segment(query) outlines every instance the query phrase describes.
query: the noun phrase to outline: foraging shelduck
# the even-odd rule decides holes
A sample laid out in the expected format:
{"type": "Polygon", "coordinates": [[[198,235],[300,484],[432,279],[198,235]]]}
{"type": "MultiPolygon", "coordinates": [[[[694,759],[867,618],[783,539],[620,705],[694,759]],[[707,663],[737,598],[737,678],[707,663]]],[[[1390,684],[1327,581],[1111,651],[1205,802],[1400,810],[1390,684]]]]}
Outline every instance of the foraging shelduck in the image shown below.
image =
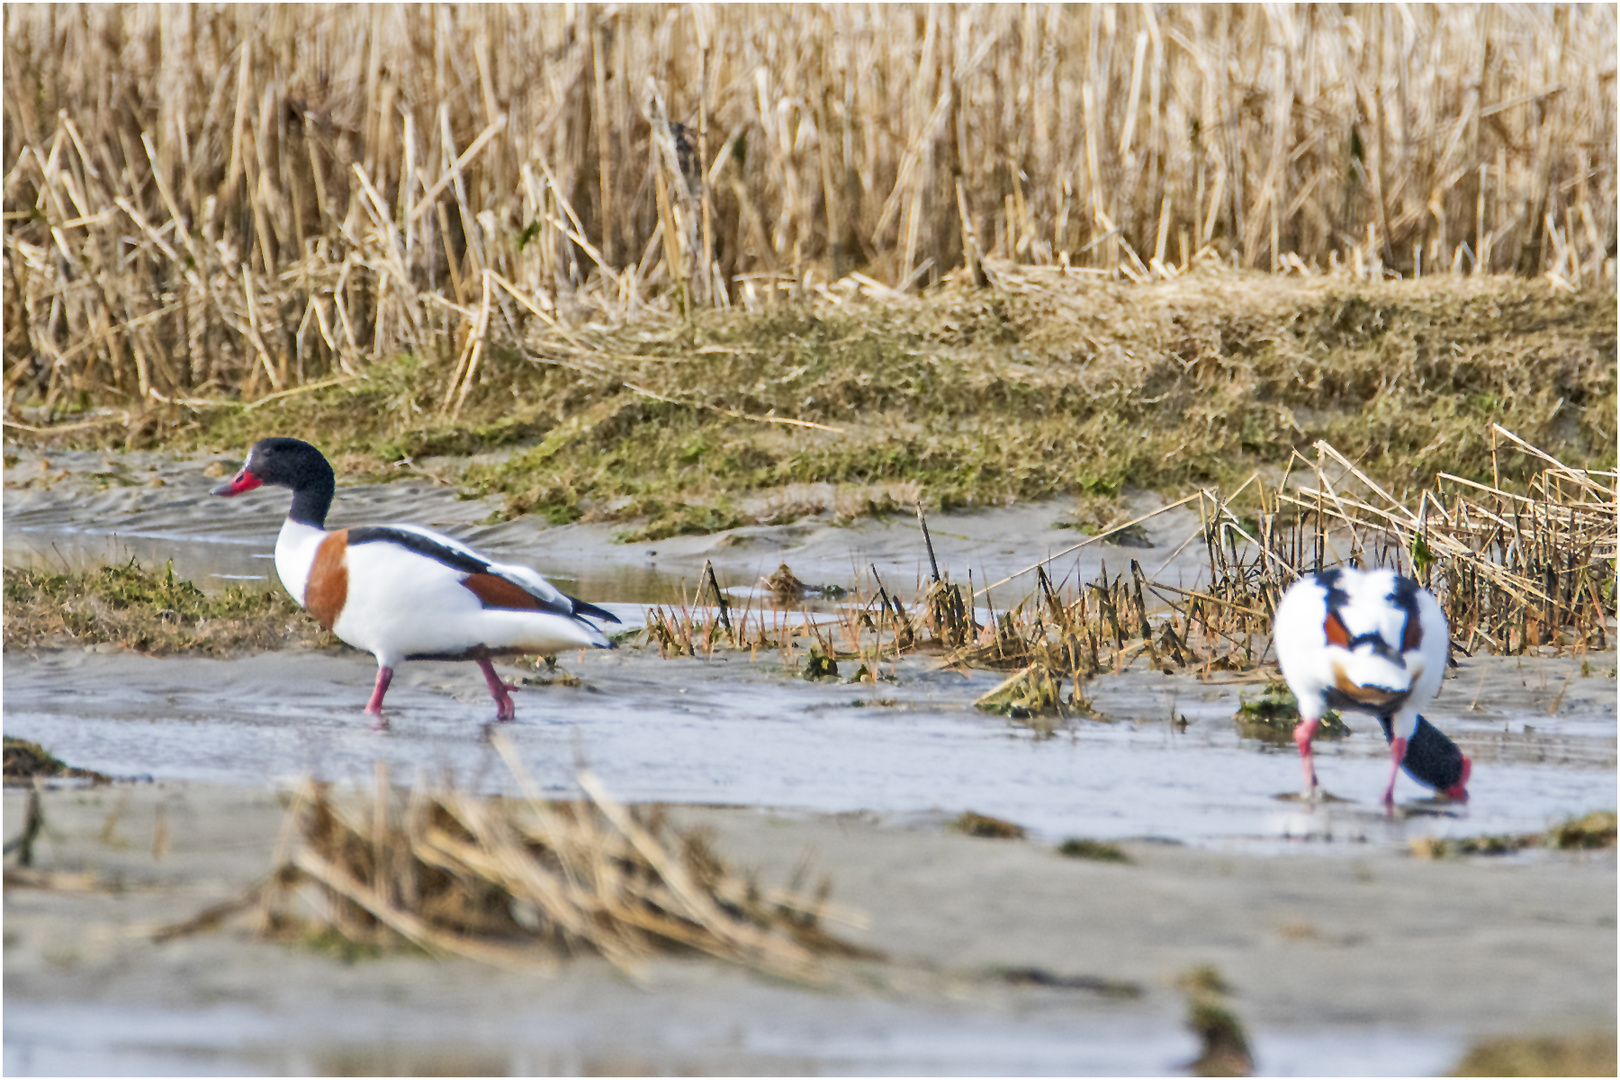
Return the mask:
{"type": "Polygon", "coordinates": [[[1414,779],[1453,798],[1464,799],[1472,762],[1451,740],[1418,714],[1420,706],[1439,693],[1449,656],[1449,629],[1437,599],[1415,581],[1387,569],[1364,571],[1352,568],[1334,568],[1303,577],[1290,588],[1278,606],[1274,626],[1275,643],[1284,678],[1298,700],[1301,719],[1293,734],[1301,756],[1307,796],[1318,791],[1311,747],[1312,735],[1328,707],[1377,715],[1391,749],[1391,772],[1382,802],[1392,805],[1395,780],[1402,766],[1414,779]]]}
{"type": "Polygon", "coordinates": [[[319,623],[349,645],[375,654],[379,667],[375,687],[365,711],[380,718],[383,699],[395,670],[404,660],[476,660],[486,679],[501,721],[512,721],[516,709],[490,658],[498,655],[547,654],[576,647],[613,647],[592,619],[618,623],[619,619],[606,610],[563,594],[530,567],[494,562],[453,539],[419,527],[404,525],[355,527],[326,531],[325,522],[334,494],[336,476],[317,448],[298,439],[275,437],[256,442],[239,472],[212,494],[233,497],[263,485],[286,487],[294,492],[291,507],[275,546],[275,566],[284,587],[319,623]]]}

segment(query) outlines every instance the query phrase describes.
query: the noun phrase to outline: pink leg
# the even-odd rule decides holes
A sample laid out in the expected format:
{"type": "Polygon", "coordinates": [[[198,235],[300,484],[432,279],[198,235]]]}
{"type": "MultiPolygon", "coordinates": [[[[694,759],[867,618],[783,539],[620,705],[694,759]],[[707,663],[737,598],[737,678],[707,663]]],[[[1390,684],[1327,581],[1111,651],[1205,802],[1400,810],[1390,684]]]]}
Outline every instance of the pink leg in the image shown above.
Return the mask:
{"type": "Polygon", "coordinates": [[[1294,738],[1300,754],[1305,785],[1304,794],[1308,797],[1314,797],[1318,790],[1318,781],[1315,773],[1311,741],[1320,719],[1303,717],[1294,730],[1294,738]]]}
{"type": "Polygon", "coordinates": [[[379,666],[377,677],[373,693],[364,711],[377,718],[374,726],[386,726],[386,721],[382,720],[382,704],[393,675],[393,668],[385,666],[379,666]]]}
{"type": "Polygon", "coordinates": [[[1464,754],[1461,777],[1457,783],[1444,791],[1444,794],[1451,798],[1462,801],[1468,801],[1466,785],[1471,773],[1471,760],[1464,754]]]}
{"type": "Polygon", "coordinates": [[[1394,737],[1390,743],[1391,755],[1391,771],[1389,781],[1383,796],[1383,802],[1388,806],[1393,806],[1393,794],[1397,776],[1407,750],[1408,740],[1402,737],[1394,737]]]}
{"type": "Polygon", "coordinates": [[[489,659],[478,659],[478,663],[484,675],[497,706],[497,721],[508,722],[515,718],[515,705],[507,691],[517,688],[513,685],[503,683],[489,659]]]}

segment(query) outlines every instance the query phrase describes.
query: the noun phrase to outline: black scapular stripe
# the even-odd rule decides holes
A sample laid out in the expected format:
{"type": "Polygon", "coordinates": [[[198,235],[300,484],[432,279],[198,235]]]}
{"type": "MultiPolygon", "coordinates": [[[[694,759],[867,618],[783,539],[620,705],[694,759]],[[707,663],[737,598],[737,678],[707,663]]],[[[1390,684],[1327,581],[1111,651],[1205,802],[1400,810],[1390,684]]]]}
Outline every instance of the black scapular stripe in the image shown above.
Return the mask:
{"type": "Polygon", "coordinates": [[[348,545],[353,546],[369,543],[393,543],[464,573],[487,573],[491,569],[488,561],[440,543],[424,535],[408,530],[379,526],[364,526],[348,528],[348,545]]]}
{"type": "MultiPolygon", "coordinates": [[[[1454,742],[1420,715],[1414,734],[1408,743],[1403,768],[1413,779],[1429,787],[1442,791],[1452,787],[1462,779],[1464,755],[1454,742]]],[[[1388,717],[1379,717],[1387,742],[1393,742],[1392,720],[1388,717]]]]}
{"type": "MultiPolygon", "coordinates": [[[[493,573],[500,577],[488,560],[438,542],[429,537],[413,531],[383,526],[363,526],[348,528],[348,544],[352,546],[369,543],[393,543],[463,573],[493,573]]],[[[545,611],[567,617],[590,617],[618,624],[620,620],[611,613],[594,605],[562,593],[566,606],[539,596],[535,597],[545,611]]],[[[524,588],[521,582],[513,581],[520,588],[524,588]]]]}

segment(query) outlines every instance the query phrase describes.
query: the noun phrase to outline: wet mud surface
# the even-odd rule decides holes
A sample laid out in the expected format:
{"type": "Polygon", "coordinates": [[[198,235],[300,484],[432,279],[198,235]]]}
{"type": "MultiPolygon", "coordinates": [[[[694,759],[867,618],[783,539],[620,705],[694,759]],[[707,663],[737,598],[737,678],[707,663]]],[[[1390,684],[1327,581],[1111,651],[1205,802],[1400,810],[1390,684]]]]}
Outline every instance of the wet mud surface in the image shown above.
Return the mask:
{"type": "MultiPolygon", "coordinates": [[[[876,684],[800,679],[774,654],[668,659],[633,648],[558,658],[579,684],[524,687],[515,724],[499,725],[545,792],[572,797],[576,764],[587,763],[620,800],[670,802],[684,818],[713,827],[725,856],[779,881],[806,855],[833,880],[834,898],[871,916],[860,939],[891,954],[892,964],[848,967],[830,992],[795,988],[701,961],[659,961],[639,986],[592,960],[544,977],[402,956],[354,963],[225,931],[153,946],[142,932],[239,891],[267,869],[281,813],[275,792],[302,774],[369,785],[380,760],[399,781],[448,775],[483,791],[514,788],[488,741],[494,711],[473,665],[406,664],[391,689],[388,730],[371,730],[362,714],[375,662],[350,650],[157,659],[103,647],[4,654],[4,726],[74,765],[130,779],[107,789],[48,791],[40,865],[95,872],[100,885],[82,892],[6,888],[7,1073],[1167,1073],[1197,1055],[1174,977],[1198,963],[1221,969],[1266,1074],[1442,1073],[1481,1035],[1614,1029],[1616,858],[1530,849],[1507,857],[1428,861],[1410,855],[1412,838],[1524,833],[1616,802],[1615,655],[1462,658],[1428,715],[1475,759],[1469,803],[1442,802],[1403,777],[1392,816],[1377,804],[1389,760],[1375,721],[1352,719],[1349,739],[1318,742],[1320,778],[1340,802],[1300,805],[1294,750],[1240,737],[1231,716],[1265,677],[1166,675],[1139,666],[1086,684],[1094,713],[1065,721],[1050,739],[971,706],[1002,674],[943,670],[928,656],[906,659],[876,684]],[[994,971],[1018,966],[1139,983],[1136,999],[1006,984],[994,971]],[[950,833],[946,823],[966,809],[1025,825],[1028,841],[984,841],[950,833]],[[1067,836],[1118,841],[1134,861],[1112,866],[1057,856],[1053,846],[1067,836]]],[[[491,508],[420,480],[339,488],[333,523],[418,521],[532,565],[635,625],[647,604],[677,602],[707,557],[739,592],[786,560],[805,582],[850,584],[868,564],[909,592],[925,563],[914,520],[804,523],[624,547],[604,527],[483,524],[491,508]]],[[[209,585],[272,575],[268,557],[286,505],[281,492],[224,503],[206,498],[211,461],[84,454],[25,455],[5,475],[6,565],[95,565],[132,556],[209,585]]],[[[958,579],[995,580],[1084,538],[1052,526],[1066,508],[1048,503],[930,520],[941,559],[958,579]]],[[[1056,563],[1055,578],[1129,563],[1193,584],[1199,564],[1176,548],[1198,524],[1176,510],[1147,523],[1152,549],[1093,544],[1056,563]]],[[[20,829],[23,796],[6,793],[5,836],[20,829]]]]}

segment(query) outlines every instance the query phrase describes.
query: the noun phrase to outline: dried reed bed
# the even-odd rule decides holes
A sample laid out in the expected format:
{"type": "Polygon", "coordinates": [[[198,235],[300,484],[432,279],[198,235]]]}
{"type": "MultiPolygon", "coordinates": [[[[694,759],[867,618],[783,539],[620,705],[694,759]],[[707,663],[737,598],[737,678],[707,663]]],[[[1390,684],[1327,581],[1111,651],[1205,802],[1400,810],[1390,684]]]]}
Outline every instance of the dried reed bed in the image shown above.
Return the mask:
{"type": "Polygon", "coordinates": [[[1274,271],[1343,265],[1363,275],[1508,272],[1612,288],[1615,227],[1614,7],[1082,7],[104,6],[10,6],[5,13],[4,295],[7,410],[117,405],[132,411],[232,394],[250,401],[356,375],[371,361],[411,353],[444,368],[441,409],[458,409],[490,349],[519,348],[536,327],[568,335],[590,321],[705,305],[758,305],[783,295],[898,295],[959,269],[981,284],[1025,266],[1143,279],[1177,276],[1202,259],[1274,271]]]}
{"type": "Polygon", "coordinates": [[[1544,464],[1522,493],[1441,473],[1433,490],[1422,492],[1414,509],[1392,496],[1331,446],[1318,442],[1311,468],[1316,484],[1280,494],[1280,500],[1344,527],[1350,544],[1346,557],[1396,567],[1419,578],[1442,598],[1457,647],[1515,654],[1546,645],[1598,649],[1613,647],[1609,624],[1615,614],[1617,539],[1616,471],[1575,468],[1558,461],[1501,426],[1492,425],[1502,453],[1526,454],[1544,464]],[[1341,475],[1337,484],[1328,478],[1329,469],[1341,475]]]}
{"type": "Polygon", "coordinates": [[[729,868],[712,850],[703,832],[670,830],[660,811],[626,807],[612,799],[588,769],[577,775],[586,800],[562,803],[539,798],[506,740],[496,737],[496,745],[526,791],[523,799],[484,798],[446,783],[397,791],[380,763],[374,792],[334,798],[329,785],[305,781],[292,798],[271,874],[242,897],[159,931],[159,940],[211,926],[228,915],[250,909],[266,933],[336,939],[352,947],[392,947],[405,941],[434,955],[457,955],[508,967],[551,964],[570,955],[599,955],[634,976],[653,955],[669,951],[701,953],[786,977],[813,981],[822,977],[819,955],[863,953],[824,932],[818,920],[826,913],[860,924],[862,917],[827,904],[825,881],[816,894],[760,886],[729,868]]]}

